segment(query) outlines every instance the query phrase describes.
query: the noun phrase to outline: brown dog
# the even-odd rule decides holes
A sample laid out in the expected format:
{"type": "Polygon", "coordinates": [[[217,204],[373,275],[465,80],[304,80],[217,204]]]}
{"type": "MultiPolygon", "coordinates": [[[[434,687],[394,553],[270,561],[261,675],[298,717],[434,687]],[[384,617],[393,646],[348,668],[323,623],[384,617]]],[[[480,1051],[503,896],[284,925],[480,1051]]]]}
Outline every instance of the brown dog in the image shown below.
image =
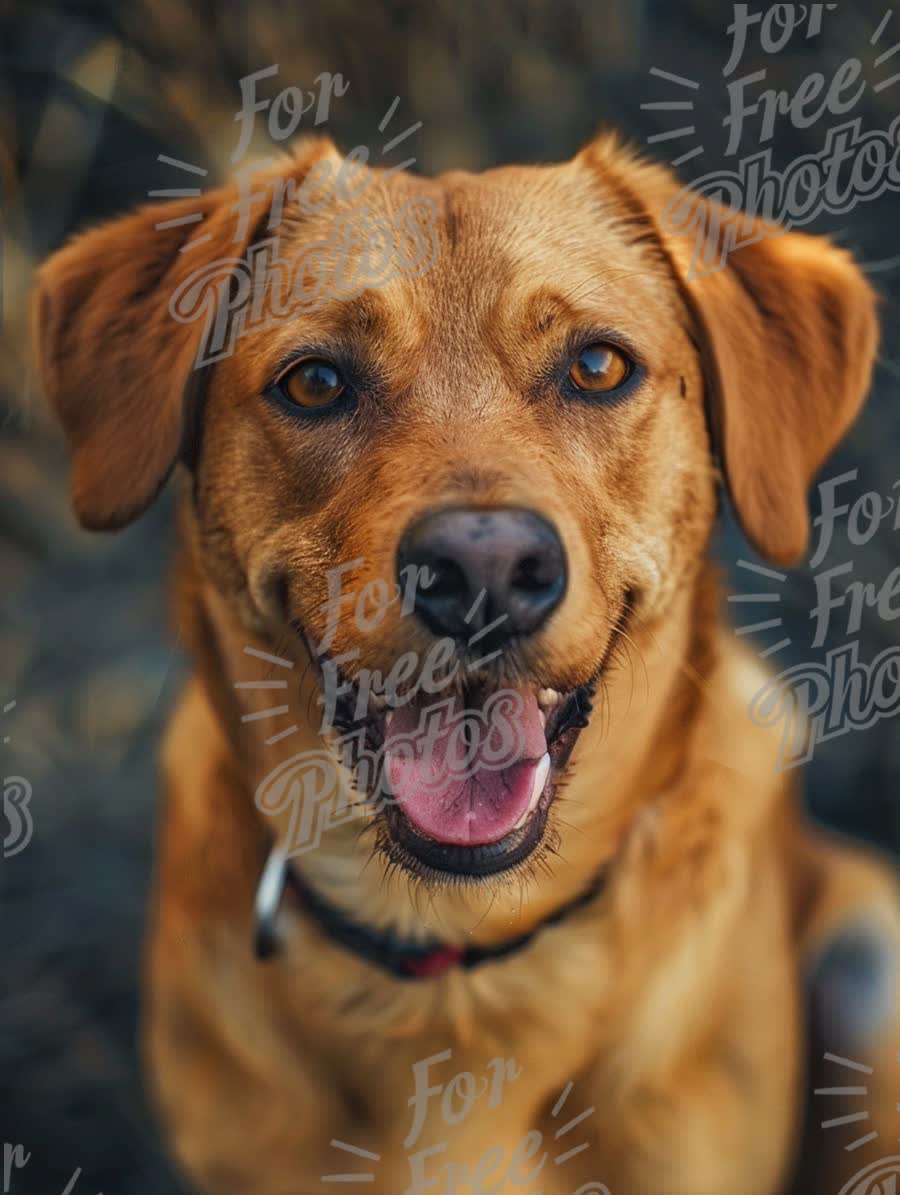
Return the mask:
{"type": "MultiPolygon", "coordinates": [[[[344,167],[330,142],[308,141],[259,183],[243,214],[229,188],[202,200],[203,224],[187,223],[194,200],[149,208],[79,237],[42,268],[38,320],[45,386],[72,445],[74,506],[86,526],[118,528],[145,509],[178,461],[186,465],[178,613],[199,665],[170,730],[147,1019],[155,1086],[176,1153],[200,1188],[216,1195],[309,1193],[352,1173],[380,1192],[613,1192],[617,1195],[772,1195],[788,1181],[800,1133],[809,1031],[819,1029],[837,1088],[815,1118],[856,1116],[864,1066],[868,1121],[815,1141],[815,1191],[831,1192],[891,1150],[900,1128],[890,1067],[900,1039],[895,963],[900,917],[889,871],[807,828],[776,766],[778,739],[747,714],[765,673],[720,624],[715,572],[706,559],[720,464],[747,537],[774,563],[797,560],[807,544],[806,487],[861,407],[878,340],[873,293],[846,253],[801,233],[761,237],[692,281],[689,242],[667,232],[662,214],[678,183],[602,137],[566,165],[420,178],[344,167]],[[847,959],[863,959],[864,999],[833,1015],[859,976],[847,959]]],[[[701,207],[721,250],[721,213],[701,207]]]]}

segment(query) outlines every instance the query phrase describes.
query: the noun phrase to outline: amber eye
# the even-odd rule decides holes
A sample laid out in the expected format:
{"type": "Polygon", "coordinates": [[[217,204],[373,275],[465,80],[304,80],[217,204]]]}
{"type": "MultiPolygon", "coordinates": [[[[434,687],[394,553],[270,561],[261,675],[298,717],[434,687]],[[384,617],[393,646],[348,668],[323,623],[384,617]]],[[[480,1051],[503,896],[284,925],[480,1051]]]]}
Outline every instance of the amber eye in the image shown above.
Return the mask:
{"type": "Polygon", "coordinates": [[[622,352],[608,344],[598,343],[587,347],[580,352],[569,368],[569,378],[579,390],[594,393],[608,392],[616,389],[631,375],[632,367],[630,361],[622,352]]]}
{"type": "Polygon", "coordinates": [[[278,384],[282,392],[291,401],[302,408],[323,408],[335,402],[346,389],[339,370],[327,360],[319,358],[307,358],[294,367],[280,379],[278,384]]]}

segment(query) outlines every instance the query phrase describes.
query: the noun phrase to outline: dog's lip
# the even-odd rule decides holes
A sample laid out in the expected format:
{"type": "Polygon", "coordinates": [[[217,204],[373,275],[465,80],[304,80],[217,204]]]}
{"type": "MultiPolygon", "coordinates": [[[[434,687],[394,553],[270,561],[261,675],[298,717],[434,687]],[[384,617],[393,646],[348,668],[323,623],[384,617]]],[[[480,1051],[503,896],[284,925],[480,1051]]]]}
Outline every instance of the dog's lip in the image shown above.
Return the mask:
{"type": "Polygon", "coordinates": [[[408,870],[417,874],[438,873],[474,878],[487,877],[513,868],[527,859],[537,848],[544,837],[549,809],[555,794],[556,782],[549,776],[539,803],[526,820],[497,842],[463,846],[441,843],[419,832],[397,804],[386,805],[383,816],[391,842],[388,854],[408,870]]]}

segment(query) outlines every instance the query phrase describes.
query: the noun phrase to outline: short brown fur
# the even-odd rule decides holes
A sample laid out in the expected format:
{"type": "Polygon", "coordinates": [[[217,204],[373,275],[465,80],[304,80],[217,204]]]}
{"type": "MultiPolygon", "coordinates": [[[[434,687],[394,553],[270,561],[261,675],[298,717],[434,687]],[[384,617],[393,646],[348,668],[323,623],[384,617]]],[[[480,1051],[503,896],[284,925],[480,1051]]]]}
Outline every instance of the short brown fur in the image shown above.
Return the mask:
{"type": "MultiPolygon", "coordinates": [[[[155,1091],[175,1152],[200,1189],[219,1195],[319,1192],[320,1176],[357,1167],[330,1146],[335,1137],[380,1155],[375,1191],[406,1190],[411,1064],[450,1047],[455,1071],[481,1073],[496,1055],[515,1057],[523,1074],[497,1109],[450,1132],[436,1113],[416,1147],[449,1139],[448,1160],[472,1163],[494,1144],[509,1152],[530,1128],[548,1129],[551,1102],[573,1079],[572,1109],[597,1107],[583,1134],[592,1148],[540,1182],[549,1195],[598,1179],[619,1195],[775,1195],[794,1162],[805,1081],[803,969],[846,924],[867,917],[897,949],[900,925],[892,877],[881,865],[812,831],[775,767],[777,744],[746,712],[766,673],[720,623],[717,579],[705,556],[716,513],[719,459],[747,536],[774,562],[797,560],[806,545],[806,488],[863,403],[878,338],[873,294],[848,255],[823,240],[792,232],[734,252],[723,271],[689,282],[684,244],[665,234],[661,215],[678,184],[604,136],[566,165],[420,178],[378,175],[366,198],[378,215],[420,196],[436,204],[437,257],[431,268],[238,340],[233,355],[196,374],[197,327],[172,321],[167,301],[199,259],[244,253],[267,213],[263,202],[240,246],[231,243],[233,190],[206,197],[207,247],[180,256],[186,229],[153,230],[185,205],[154,207],[82,235],[48,261],[40,275],[39,340],[46,389],[72,444],[75,508],[88,526],[119,527],[147,506],[183,452],[185,411],[204,413],[183,498],[177,617],[198,664],[168,734],[147,1005],[147,1037],[155,1091]],[[317,684],[295,627],[320,640],[327,569],[360,558],[347,589],[392,576],[399,533],[424,509],[460,502],[533,506],[558,527],[571,563],[571,585],[559,614],[502,669],[561,690],[585,683],[628,624],[604,672],[595,716],[580,738],[539,854],[516,872],[479,885],[428,885],[389,864],[357,821],[335,829],[297,863],[316,889],[357,918],[458,943],[497,944],[536,925],[608,868],[603,894],[507,960],[413,985],[394,981],[328,941],[300,910],[286,915],[284,954],[265,965],[251,956],[253,895],[272,826],[254,806],[255,788],[281,757],[318,745],[317,684]],[[350,423],[314,426],[288,420],[260,396],[275,365],[299,343],[338,342],[367,360],[375,397],[350,423]],[[547,366],[569,333],[583,326],[624,334],[646,366],[646,384],[615,408],[565,402],[547,380],[547,366]],[[302,740],[267,746],[261,724],[240,719],[260,703],[233,683],[255,675],[243,646],[291,657],[301,680],[291,702],[302,740]]],[[[427,648],[425,631],[393,610],[374,636],[342,618],[332,651],[359,648],[359,666],[387,670],[400,652],[427,648]]],[[[892,1017],[857,1053],[875,1069],[871,1125],[896,1138],[895,1092],[880,1089],[878,1063],[900,1049],[897,994],[892,1017]]],[[[280,234],[292,248],[327,234],[336,204],[315,215],[286,218],[280,234]]],[[[866,1153],[825,1155],[825,1138],[817,1145],[829,1192],[866,1162],[866,1153]]],[[[308,141],[271,176],[297,179],[336,150],[308,141]]]]}

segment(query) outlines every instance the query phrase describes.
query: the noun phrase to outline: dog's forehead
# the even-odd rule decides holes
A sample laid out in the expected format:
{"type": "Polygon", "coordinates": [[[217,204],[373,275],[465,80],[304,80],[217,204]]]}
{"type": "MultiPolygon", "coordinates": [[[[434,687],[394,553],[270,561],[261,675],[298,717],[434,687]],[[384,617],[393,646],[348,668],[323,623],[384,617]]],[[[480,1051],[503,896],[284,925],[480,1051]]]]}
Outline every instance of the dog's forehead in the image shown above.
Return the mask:
{"type": "Polygon", "coordinates": [[[505,333],[517,336],[551,322],[587,327],[617,326],[637,340],[663,322],[672,323],[674,287],[660,253],[612,181],[578,160],[556,166],[505,167],[481,173],[452,172],[431,179],[409,174],[364,170],[357,175],[354,195],[335,199],[309,214],[287,214],[283,230],[290,260],[328,263],[325,276],[358,276],[360,260],[378,260],[386,237],[404,245],[373,280],[348,296],[328,291],[312,308],[302,306],[268,338],[270,350],[287,353],[297,339],[348,337],[367,343],[367,353],[414,360],[429,350],[470,349],[505,333]]]}
{"type": "Polygon", "coordinates": [[[353,244],[339,251],[352,255],[373,249],[386,225],[396,230],[408,229],[413,212],[420,232],[430,240],[427,268],[395,271],[398,280],[415,275],[415,292],[421,294],[426,276],[445,292],[455,278],[469,288],[475,275],[481,291],[494,279],[506,286],[555,284],[568,290],[580,271],[595,272],[600,265],[646,262],[646,236],[636,235],[634,213],[610,179],[576,159],[559,165],[502,167],[481,173],[454,171],[431,178],[364,168],[351,201],[326,203],[316,214],[295,224],[290,238],[300,244],[311,239],[333,243],[335,227],[356,220],[357,232],[353,244]]]}
{"type": "Polygon", "coordinates": [[[622,222],[627,213],[614,188],[595,172],[575,161],[559,165],[538,167],[502,167],[479,174],[454,172],[435,179],[441,190],[445,228],[455,246],[470,246],[479,253],[486,248],[510,254],[512,260],[534,263],[546,259],[563,265],[601,246],[627,248],[630,239],[622,222]]]}
{"type": "Polygon", "coordinates": [[[452,172],[435,179],[440,245],[448,266],[470,266],[483,278],[486,264],[504,269],[508,282],[522,285],[551,283],[569,289],[578,271],[592,272],[611,262],[636,263],[645,259],[645,238],[636,236],[634,214],[611,181],[577,159],[557,166],[505,166],[481,173],[452,172]]]}
{"type": "Polygon", "coordinates": [[[600,308],[659,301],[659,280],[668,281],[668,273],[643,221],[636,227],[634,213],[615,186],[577,160],[553,167],[505,167],[479,175],[451,174],[436,180],[443,187],[438,247],[446,256],[444,277],[438,269],[430,280],[435,288],[454,278],[470,306],[479,294],[488,302],[499,302],[509,315],[537,310],[532,299],[557,298],[585,313],[593,306],[600,308]]]}

